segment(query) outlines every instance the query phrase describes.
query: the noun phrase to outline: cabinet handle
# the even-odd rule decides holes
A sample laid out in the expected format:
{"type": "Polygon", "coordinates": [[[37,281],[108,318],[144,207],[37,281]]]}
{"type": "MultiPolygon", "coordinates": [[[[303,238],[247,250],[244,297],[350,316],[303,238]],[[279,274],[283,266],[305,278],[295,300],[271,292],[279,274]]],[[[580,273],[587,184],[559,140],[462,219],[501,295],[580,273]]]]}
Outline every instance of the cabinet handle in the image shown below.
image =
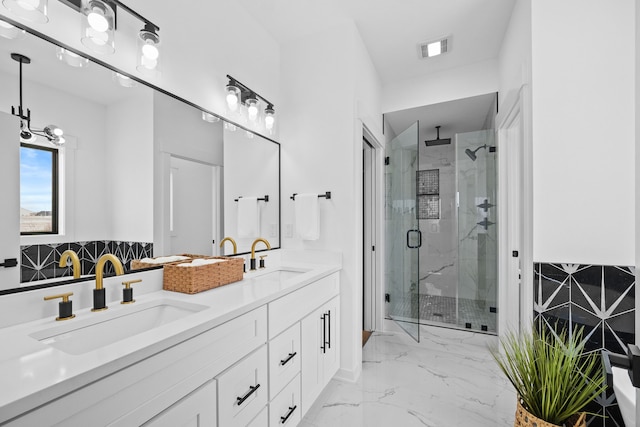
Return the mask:
{"type": "Polygon", "coordinates": [[[326,316],[324,313],[321,317],[322,323],[323,321],[323,333],[322,344],[321,348],[324,354],[325,352],[326,354],[326,324],[325,320],[326,316]]]}
{"type": "Polygon", "coordinates": [[[286,415],[286,416],[281,417],[281,424],[285,424],[288,419],[293,413],[297,407],[297,405],[292,406],[294,407],[289,407],[289,411],[286,415]]]}
{"type": "Polygon", "coordinates": [[[298,352],[292,352],[294,353],[289,353],[287,358],[283,360],[280,361],[280,364],[283,366],[287,364],[297,353],[298,352]]]}
{"type": "Polygon", "coordinates": [[[258,384],[254,386],[250,386],[250,390],[242,397],[237,397],[237,404],[240,405],[254,393],[260,386],[260,384],[258,384]]]}
{"type": "Polygon", "coordinates": [[[328,339],[326,343],[326,344],[330,350],[331,346],[331,312],[330,309],[327,313],[328,321],[328,339]]]}

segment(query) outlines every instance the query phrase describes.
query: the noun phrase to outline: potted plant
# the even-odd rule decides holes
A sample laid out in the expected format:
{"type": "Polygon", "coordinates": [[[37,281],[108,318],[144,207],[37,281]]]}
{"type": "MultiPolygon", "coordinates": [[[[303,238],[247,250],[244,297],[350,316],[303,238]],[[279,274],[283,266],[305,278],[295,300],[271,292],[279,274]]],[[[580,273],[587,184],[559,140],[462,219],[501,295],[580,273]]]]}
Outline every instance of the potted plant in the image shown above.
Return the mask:
{"type": "Polygon", "coordinates": [[[584,349],[586,342],[582,340],[582,328],[575,330],[571,335],[564,330],[557,335],[550,332],[543,324],[531,332],[511,333],[499,341],[500,345],[490,349],[494,358],[518,393],[518,402],[514,427],[549,427],[553,426],[578,427],[586,426],[584,408],[600,393],[606,388],[605,378],[599,352],[585,354],[584,349]]]}

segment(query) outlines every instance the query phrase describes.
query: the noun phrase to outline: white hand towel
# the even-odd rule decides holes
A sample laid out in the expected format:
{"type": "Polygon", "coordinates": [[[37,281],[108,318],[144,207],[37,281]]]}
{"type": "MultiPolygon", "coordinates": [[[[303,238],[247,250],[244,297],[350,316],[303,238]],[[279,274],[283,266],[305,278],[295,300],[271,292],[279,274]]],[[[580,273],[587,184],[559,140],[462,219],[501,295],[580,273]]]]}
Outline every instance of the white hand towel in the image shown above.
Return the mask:
{"type": "Polygon", "coordinates": [[[320,236],[320,222],[319,213],[318,194],[297,194],[295,197],[295,210],[296,230],[299,236],[304,240],[318,240],[320,236]]]}
{"type": "Polygon", "coordinates": [[[237,222],[237,230],[239,238],[255,238],[260,235],[259,231],[259,210],[257,197],[241,197],[238,199],[237,222]]]}

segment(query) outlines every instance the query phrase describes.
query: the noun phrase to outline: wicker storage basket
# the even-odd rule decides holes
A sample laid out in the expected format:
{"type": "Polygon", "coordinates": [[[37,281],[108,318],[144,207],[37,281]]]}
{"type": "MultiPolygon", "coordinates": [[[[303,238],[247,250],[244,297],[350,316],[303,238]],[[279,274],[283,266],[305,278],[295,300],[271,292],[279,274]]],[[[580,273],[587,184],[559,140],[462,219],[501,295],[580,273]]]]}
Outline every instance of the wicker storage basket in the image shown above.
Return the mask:
{"type": "Polygon", "coordinates": [[[223,261],[212,264],[208,264],[192,267],[180,267],[178,263],[165,264],[163,271],[163,289],[182,293],[193,294],[238,281],[243,280],[243,268],[244,260],[240,258],[216,257],[206,257],[206,259],[218,259],[223,261]]]}
{"type": "MultiPolygon", "coordinates": [[[[545,421],[531,414],[523,407],[519,398],[518,399],[514,427],[563,427],[545,421]]],[[[586,427],[586,415],[584,412],[571,417],[570,420],[565,425],[565,427],[586,427]]]]}

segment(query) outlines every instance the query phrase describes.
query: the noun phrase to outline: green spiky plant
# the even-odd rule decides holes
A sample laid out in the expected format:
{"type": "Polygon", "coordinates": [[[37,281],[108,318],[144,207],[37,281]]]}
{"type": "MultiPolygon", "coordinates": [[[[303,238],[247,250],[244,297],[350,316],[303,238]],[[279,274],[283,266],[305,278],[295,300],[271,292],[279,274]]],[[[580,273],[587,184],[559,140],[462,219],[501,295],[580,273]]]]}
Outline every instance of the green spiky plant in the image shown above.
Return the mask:
{"type": "Polygon", "coordinates": [[[565,329],[557,335],[550,333],[544,325],[539,328],[533,328],[533,332],[510,333],[500,341],[500,345],[490,348],[492,355],[516,390],[524,408],[537,417],[547,422],[562,426],[571,417],[579,413],[600,393],[606,388],[600,353],[585,354],[584,349],[586,342],[582,340],[582,328],[577,328],[569,336],[565,329]]]}

